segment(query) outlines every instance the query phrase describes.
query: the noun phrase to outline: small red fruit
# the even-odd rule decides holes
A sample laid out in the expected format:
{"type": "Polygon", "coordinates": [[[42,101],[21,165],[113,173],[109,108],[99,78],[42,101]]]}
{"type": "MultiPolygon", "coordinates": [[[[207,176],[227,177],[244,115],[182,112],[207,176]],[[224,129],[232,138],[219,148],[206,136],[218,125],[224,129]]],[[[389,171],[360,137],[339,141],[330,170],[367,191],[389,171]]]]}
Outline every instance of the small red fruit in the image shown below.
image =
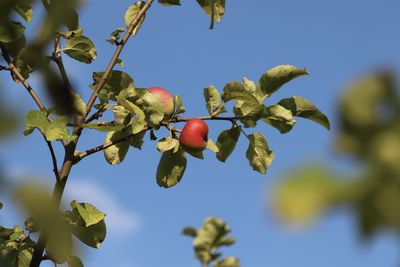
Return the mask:
{"type": "Polygon", "coordinates": [[[185,125],[180,135],[179,140],[181,146],[188,152],[202,152],[207,147],[208,139],[208,126],[204,121],[200,119],[195,118],[189,120],[185,125]]]}
{"type": "Polygon", "coordinates": [[[164,118],[169,119],[173,115],[175,108],[175,97],[169,92],[163,88],[161,87],[153,87],[148,89],[148,91],[157,97],[160,101],[163,106],[163,109],[165,116],[164,118]]]}

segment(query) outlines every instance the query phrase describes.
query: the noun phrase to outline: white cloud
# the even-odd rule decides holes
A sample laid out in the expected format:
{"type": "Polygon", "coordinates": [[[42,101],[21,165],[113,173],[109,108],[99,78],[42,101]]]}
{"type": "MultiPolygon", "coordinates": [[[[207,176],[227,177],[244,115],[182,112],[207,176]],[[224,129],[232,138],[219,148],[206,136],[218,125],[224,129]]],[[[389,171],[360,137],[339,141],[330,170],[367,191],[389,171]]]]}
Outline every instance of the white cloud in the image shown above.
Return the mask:
{"type": "Polygon", "coordinates": [[[139,216],[133,212],[121,206],[111,193],[96,183],[85,181],[71,181],[67,186],[65,194],[65,199],[68,200],[67,204],[72,200],[76,200],[79,202],[85,202],[90,203],[100,210],[106,213],[106,223],[110,233],[117,234],[125,234],[129,233],[131,234],[137,232],[140,227],[141,221],[139,216]]]}
{"type": "MultiPolygon", "coordinates": [[[[97,208],[106,214],[106,224],[110,234],[131,234],[135,233],[139,230],[141,223],[141,219],[139,215],[121,205],[112,193],[97,183],[88,180],[83,177],[70,177],[74,179],[69,179],[63,199],[63,203],[67,205],[73,200],[77,200],[79,202],[86,202],[92,204],[97,208]]],[[[30,168],[26,168],[22,166],[13,166],[8,168],[4,171],[7,173],[7,182],[14,182],[18,183],[27,179],[31,181],[36,181],[45,185],[50,181],[53,182],[53,179],[47,177],[39,172],[32,171],[30,168]],[[30,178],[35,176],[35,179],[30,178]]],[[[49,186],[49,190],[51,190],[50,185],[49,186]]]]}

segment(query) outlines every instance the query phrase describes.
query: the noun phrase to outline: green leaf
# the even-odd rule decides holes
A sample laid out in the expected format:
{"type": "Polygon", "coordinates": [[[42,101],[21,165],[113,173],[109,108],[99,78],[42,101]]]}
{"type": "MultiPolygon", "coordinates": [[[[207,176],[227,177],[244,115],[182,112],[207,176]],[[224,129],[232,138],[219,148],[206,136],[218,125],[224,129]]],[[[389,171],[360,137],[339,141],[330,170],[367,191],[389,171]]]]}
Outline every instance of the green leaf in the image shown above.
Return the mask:
{"type": "Polygon", "coordinates": [[[240,136],[241,131],[241,127],[239,126],[235,126],[230,129],[223,131],[219,136],[217,140],[217,144],[216,144],[219,150],[219,151],[216,155],[217,159],[221,161],[221,162],[225,162],[227,159],[231,154],[236,146],[237,143],[240,136]]]}
{"type": "MultiPolygon", "coordinates": [[[[26,79],[30,76],[29,75],[33,70],[32,66],[28,63],[29,59],[29,50],[26,48],[21,48],[16,55],[13,60],[14,65],[17,67],[23,77],[26,79]]],[[[13,80],[17,82],[21,82],[16,76],[12,76],[13,80]]],[[[7,43],[10,45],[16,46],[19,44],[11,43],[7,43]]],[[[25,46],[25,43],[22,45],[25,46]]],[[[26,38],[22,38],[20,39],[24,39],[26,38]]],[[[19,42],[19,41],[20,40],[16,41],[19,42]]]]}
{"type": "Polygon", "coordinates": [[[279,89],[283,85],[292,80],[300,76],[307,75],[309,74],[308,70],[300,68],[290,65],[281,65],[273,68],[266,72],[260,79],[260,87],[261,91],[265,97],[264,98],[268,97],[279,89]]]}
{"type": "MultiPolygon", "coordinates": [[[[124,18],[126,27],[129,28],[132,23],[142,8],[144,7],[145,3],[146,2],[140,1],[137,2],[129,7],[125,13],[125,14],[124,18]]],[[[141,27],[145,19],[145,15],[144,15],[134,30],[133,29],[132,35],[135,36],[141,27]]]]}
{"type": "Polygon", "coordinates": [[[203,151],[197,151],[188,149],[184,152],[186,152],[192,156],[199,159],[203,160],[204,158],[203,151]]]}
{"type": "Polygon", "coordinates": [[[2,23],[0,26],[0,42],[7,43],[13,42],[21,38],[22,37],[25,30],[25,28],[21,23],[12,21],[7,23],[2,23]]]}
{"type": "MultiPolygon", "coordinates": [[[[330,170],[320,165],[308,165],[289,173],[281,179],[277,187],[274,188],[272,202],[274,211],[281,222],[291,225],[295,225],[299,226],[306,225],[314,221],[330,208],[340,206],[350,199],[353,201],[365,193],[361,193],[364,189],[364,185],[371,183],[371,181],[360,180],[355,183],[347,183],[353,179],[344,179],[330,170]]],[[[379,186],[373,185],[368,185],[368,192],[371,192],[370,189],[378,190],[374,194],[366,193],[373,197],[379,191],[379,186]]],[[[385,197],[386,195],[388,191],[385,191],[385,197]]],[[[369,213],[372,209],[368,209],[369,213]]]]}
{"type": "Polygon", "coordinates": [[[226,237],[222,239],[216,244],[219,246],[231,246],[236,243],[236,239],[232,237],[226,237]]]}
{"type": "Polygon", "coordinates": [[[144,142],[143,140],[146,133],[144,130],[143,132],[136,134],[132,136],[130,145],[138,149],[141,149],[144,142]]]}
{"type": "Polygon", "coordinates": [[[54,232],[50,235],[48,236],[46,244],[46,255],[51,259],[56,262],[56,263],[61,264],[67,261],[68,258],[72,252],[73,243],[72,242],[72,237],[70,233],[66,230],[62,230],[59,232],[54,232]]]}
{"type": "MultiPolygon", "coordinates": [[[[121,163],[124,159],[129,149],[130,143],[130,141],[131,140],[127,139],[123,141],[111,146],[104,150],[104,155],[107,162],[112,165],[116,165],[121,163]]],[[[114,131],[108,133],[105,140],[105,144],[119,140],[129,135],[126,131],[118,131],[114,132],[114,131]]]]}
{"type": "Polygon", "coordinates": [[[212,116],[215,116],[226,111],[224,107],[221,102],[221,98],[219,93],[217,89],[212,85],[211,86],[204,89],[204,96],[208,113],[212,116]]]}
{"type": "Polygon", "coordinates": [[[121,27],[118,28],[111,33],[111,37],[110,39],[106,39],[106,41],[113,45],[116,45],[119,41],[120,43],[121,33],[125,32],[123,31],[125,30],[121,27]]]}
{"type": "Polygon", "coordinates": [[[198,3],[211,19],[211,22],[210,29],[213,29],[214,23],[214,21],[219,22],[220,22],[221,19],[225,12],[225,0],[196,0],[198,3]]]}
{"type": "Polygon", "coordinates": [[[92,247],[93,248],[99,248],[102,242],[105,240],[106,236],[106,228],[105,221],[103,220],[98,223],[94,225],[88,226],[90,227],[85,227],[82,225],[71,225],[71,229],[73,234],[82,242],[88,246],[92,247]]]}
{"type": "Polygon", "coordinates": [[[125,65],[123,60],[119,59],[117,59],[116,64],[117,64],[121,67],[124,67],[125,65]]]}
{"type": "Polygon", "coordinates": [[[85,227],[88,227],[92,225],[96,224],[105,218],[105,214],[92,205],[88,203],[79,203],[75,200],[71,202],[71,206],[73,209],[77,209],[77,210],[79,214],[82,218],[85,223],[85,227]]]}
{"type": "Polygon", "coordinates": [[[161,139],[157,144],[157,150],[162,153],[168,151],[173,150],[174,154],[175,153],[178,151],[179,147],[179,141],[176,139],[169,136],[168,137],[161,139]]]}
{"type": "Polygon", "coordinates": [[[218,218],[214,217],[208,217],[204,222],[202,226],[198,229],[190,230],[189,235],[192,231],[193,234],[188,236],[195,237],[193,241],[193,246],[195,250],[196,257],[202,262],[209,262],[218,258],[220,254],[216,252],[219,248],[225,239],[230,238],[226,236],[231,230],[229,226],[225,222],[218,218]]]}
{"type": "Polygon", "coordinates": [[[159,3],[165,6],[181,5],[180,2],[180,0],[158,0],[159,3]]]}
{"type": "Polygon", "coordinates": [[[259,84],[256,85],[254,81],[249,80],[248,78],[244,77],[243,80],[243,84],[244,88],[254,96],[255,96],[257,100],[261,103],[263,102],[263,95],[261,91],[260,86],[259,84]]]}
{"type": "MultiPolygon", "coordinates": [[[[74,206],[73,207],[72,211],[66,211],[65,215],[69,222],[70,232],[77,237],[80,241],[89,246],[95,248],[99,248],[101,244],[106,238],[106,227],[104,219],[101,220],[96,223],[86,227],[85,222],[83,218],[77,208],[73,205],[70,206],[74,206]]],[[[97,221],[102,215],[96,211],[95,221],[90,219],[91,222],[97,221]]]]}
{"type": "Polygon", "coordinates": [[[82,262],[78,257],[74,256],[71,256],[67,259],[68,263],[68,267],[84,267],[83,263],[82,262]]]}
{"type": "Polygon", "coordinates": [[[97,54],[95,46],[92,41],[88,38],[84,36],[75,36],[67,40],[66,45],[66,46],[63,50],[63,52],[72,58],[84,63],[89,64],[96,58],[97,54]]]}
{"type": "MultiPolygon", "coordinates": [[[[117,70],[113,70],[110,75],[101,91],[101,92],[107,99],[116,100],[116,96],[119,95],[122,90],[132,91],[132,93],[136,93],[135,92],[134,82],[130,75],[124,72],[117,70]]],[[[93,83],[89,86],[94,89],[101,79],[105,72],[93,72],[93,83]]]]}
{"type": "Polygon", "coordinates": [[[253,169],[263,174],[265,174],[268,168],[272,162],[274,158],[274,152],[269,149],[267,142],[263,135],[260,133],[255,133],[248,136],[250,143],[247,150],[246,156],[249,161],[250,166],[251,165],[253,169]]]}
{"type": "Polygon", "coordinates": [[[158,97],[153,94],[146,91],[136,102],[135,104],[143,110],[146,116],[146,121],[150,127],[158,129],[160,124],[164,117],[164,111],[163,106],[158,97]]]}
{"type": "Polygon", "coordinates": [[[72,93],[73,103],[74,109],[77,114],[81,116],[85,116],[86,112],[86,105],[84,101],[82,99],[79,94],[75,93],[72,93]]]}
{"type": "Polygon", "coordinates": [[[216,153],[220,152],[219,151],[219,149],[212,140],[212,139],[209,138],[207,143],[207,147],[206,148],[216,153]]]}
{"type": "Polygon", "coordinates": [[[220,260],[214,264],[214,267],[240,267],[240,263],[239,259],[238,259],[234,257],[228,257],[221,260],[220,260]]]}
{"type": "Polygon", "coordinates": [[[271,125],[277,129],[283,134],[288,132],[292,129],[296,122],[293,118],[292,112],[289,110],[278,104],[277,104],[266,107],[264,110],[263,117],[263,121],[266,123],[271,125]]]}
{"type": "Polygon", "coordinates": [[[13,7],[16,12],[27,22],[29,23],[32,21],[33,11],[31,4],[30,6],[30,1],[26,0],[21,0],[23,1],[20,1],[13,7]]]}
{"type": "Polygon", "coordinates": [[[192,237],[196,237],[197,235],[197,229],[193,227],[185,227],[184,229],[183,227],[182,234],[184,235],[192,237]]]}
{"type": "Polygon", "coordinates": [[[67,141],[71,141],[75,139],[69,132],[66,126],[68,122],[68,118],[61,117],[57,119],[50,122],[48,121],[46,115],[42,112],[37,110],[29,111],[26,117],[26,128],[23,135],[28,135],[32,133],[34,129],[38,129],[46,138],[47,141],[62,140],[67,141]]]}
{"type": "Polygon", "coordinates": [[[82,36],[83,32],[83,29],[79,28],[79,29],[68,31],[62,32],[58,32],[59,36],[60,35],[66,39],[70,39],[76,36],[82,36]]]}
{"type": "Polygon", "coordinates": [[[164,152],[161,157],[157,170],[156,179],[157,177],[157,182],[160,187],[169,188],[179,183],[183,175],[186,168],[187,162],[184,151],[180,149],[175,153],[171,150],[164,152]]]}
{"type": "Polygon", "coordinates": [[[113,109],[113,113],[115,118],[115,122],[118,124],[127,126],[130,123],[131,119],[131,113],[121,105],[115,105],[113,109]]]}
{"type": "Polygon", "coordinates": [[[183,107],[182,100],[180,96],[175,96],[175,114],[180,114],[185,112],[185,108],[183,107]]]}
{"type": "Polygon", "coordinates": [[[0,204],[0,211],[4,206],[2,202],[1,201],[0,204]]]}
{"type": "Polygon", "coordinates": [[[32,250],[27,249],[20,251],[18,254],[18,267],[29,267],[32,259],[32,250]]]}
{"type": "Polygon", "coordinates": [[[118,101],[118,103],[122,105],[125,109],[129,111],[131,115],[131,122],[130,120],[132,134],[136,134],[143,130],[145,126],[145,115],[142,109],[141,109],[130,101],[119,97],[117,97],[118,101]]]}
{"type": "Polygon", "coordinates": [[[93,122],[95,123],[90,123],[80,124],[81,127],[88,129],[92,129],[96,130],[100,132],[107,132],[107,133],[111,131],[119,131],[125,128],[126,127],[125,125],[112,122],[93,122]]]}
{"type": "Polygon", "coordinates": [[[239,116],[252,116],[259,113],[261,109],[260,103],[255,96],[253,96],[250,92],[245,89],[244,85],[238,82],[231,82],[226,84],[223,90],[222,97],[223,101],[226,102],[233,100],[237,101],[235,109],[240,109],[240,113],[239,116]]]}
{"type": "Polygon", "coordinates": [[[330,129],[330,124],[329,120],[326,115],[321,112],[317,107],[306,99],[298,96],[295,96],[291,98],[282,99],[278,104],[289,110],[296,116],[304,118],[309,119],[321,125],[327,129],[330,129]]]}

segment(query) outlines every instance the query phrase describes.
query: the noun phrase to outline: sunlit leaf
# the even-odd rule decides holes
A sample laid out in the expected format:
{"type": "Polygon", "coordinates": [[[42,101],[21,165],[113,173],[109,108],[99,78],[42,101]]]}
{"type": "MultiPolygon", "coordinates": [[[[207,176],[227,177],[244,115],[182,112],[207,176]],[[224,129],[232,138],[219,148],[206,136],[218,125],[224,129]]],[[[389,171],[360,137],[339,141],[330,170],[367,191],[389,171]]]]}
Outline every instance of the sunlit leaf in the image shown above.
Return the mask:
{"type": "Polygon", "coordinates": [[[238,259],[234,257],[228,257],[221,260],[220,260],[214,264],[214,267],[240,267],[240,263],[239,259],[238,259]]]}
{"type": "Polygon", "coordinates": [[[82,218],[84,222],[86,227],[96,224],[105,218],[105,214],[92,205],[88,203],[79,203],[76,201],[72,201],[71,206],[72,208],[77,209],[77,210],[79,214],[82,218]]]}
{"type": "Polygon", "coordinates": [[[161,139],[157,144],[157,150],[161,152],[165,152],[171,150],[173,150],[174,153],[178,151],[179,147],[179,141],[176,139],[169,136],[168,137],[161,139]]]}
{"type": "Polygon", "coordinates": [[[221,133],[218,137],[217,142],[217,146],[219,150],[216,155],[217,159],[221,161],[221,162],[225,162],[227,159],[231,154],[235,148],[241,132],[241,127],[239,126],[235,126],[231,128],[222,132],[221,133]]]}
{"type": "MultiPolygon", "coordinates": [[[[145,3],[146,2],[140,1],[137,2],[129,7],[126,12],[124,18],[126,27],[129,28],[132,23],[137,16],[141,9],[144,7],[145,3]]],[[[135,36],[141,27],[145,19],[145,14],[141,19],[139,23],[133,31],[132,34],[133,35],[135,36]]]]}
{"type": "Polygon", "coordinates": [[[32,133],[34,129],[38,129],[46,138],[47,141],[61,140],[70,141],[74,140],[74,138],[69,132],[66,126],[68,122],[68,118],[61,117],[56,120],[49,122],[46,116],[43,112],[37,110],[33,110],[27,113],[26,120],[26,128],[23,135],[28,135],[32,133]]]}
{"type": "MultiPolygon", "coordinates": [[[[126,140],[119,142],[116,144],[111,146],[104,150],[104,155],[107,162],[112,165],[116,165],[121,163],[124,159],[129,149],[130,144],[130,140],[126,138],[126,140]]],[[[112,131],[114,132],[109,132],[107,135],[104,143],[106,144],[110,142],[114,142],[118,140],[122,139],[128,135],[125,131],[115,131],[117,132],[112,131]]]]}
{"type": "Polygon", "coordinates": [[[211,22],[210,29],[213,29],[214,25],[214,21],[219,22],[220,22],[222,17],[225,13],[225,0],[196,0],[198,3],[211,19],[211,22]]]}
{"type": "Polygon", "coordinates": [[[171,150],[164,152],[161,157],[157,170],[156,179],[157,177],[157,182],[160,187],[168,188],[174,186],[180,182],[186,168],[187,161],[184,153],[182,149],[180,149],[175,153],[171,150]]]}
{"type": "Polygon", "coordinates": [[[274,105],[272,105],[265,108],[263,114],[263,121],[266,123],[271,125],[280,131],[280,133],[286,133],[288,132],[292,129],[296,122],[293,118],[292,112],[289,110],[278,104],[274,105]]]}
{"type": "Polygon", "coordinates": [[[328,129],[330,129],[330,123],[326,115],[321,112],[316,106],[307,100],[298,96],[290,98],[282,99],[278,104],[291,111],[294,116],[296,116],[309,119],[319,124],[328,129]]]}
{"type": "Polygon", "coordinates": [[[307,75],[310,73],[305,69],[300,68],[290,65],[281,65],[273,68],[266,72],[260,79],[260,87],[261,91],[266,98],[275,92],[282,86],[288,82],[300,76],[307,75]]]}
{"type": "Polygon", "coordinates": [[[217,89],[212,85],[204,89],[204,96],[206,103],[207,110],[210,115],[211,116],[215,116],[226,111],[224,107],[221,102],[221,98],[219,93],[217,89]]]}
{"type": "Polygon", "coordinates": [[[75,36],[67,40],[66,45],[66,46],[63,50],[63,52],[72,58],[84,63],[88,64],[90,63],[96,58],[97,54],[95,46],[92,41],[88,38],[84,36],[75,36]]]}
{"type": "MultiPolygon", "coordinates": [[[[117,95],[119,95],[122,90],[127,90],[132,91],[134,94],[135,92],[134,82],[130,75],[124,72],[117,70],[113,70],[107,80],[104,86],[100,92],[107,98],[111,99],[115,101],[117,95]]],[[[95,82],[91,84],[91,88],[94,89],[101,79],[105,72],[93,72],[93,80],[95,82]]]]}
{"type": "Polygon", "coordinates": [[[265,174],[268,168],[272,162],[274,158],[274,152],[269,149],[267,141],[261,133],[255,133],[248,136],[250,142],[246,154],[246,156],[249,161],[249,163],[255,171],[265,174]]]}

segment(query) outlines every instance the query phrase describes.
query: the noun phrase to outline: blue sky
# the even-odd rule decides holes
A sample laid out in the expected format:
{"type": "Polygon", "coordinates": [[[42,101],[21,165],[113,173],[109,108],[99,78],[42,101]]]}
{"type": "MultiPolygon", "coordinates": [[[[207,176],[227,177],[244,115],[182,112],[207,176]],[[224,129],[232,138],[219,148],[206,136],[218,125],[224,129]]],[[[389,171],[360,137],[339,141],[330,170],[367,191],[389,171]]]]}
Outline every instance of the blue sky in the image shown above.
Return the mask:
{"type": "MultiPolygon", "coordinates": [[[[214,215],[226,220],[233,229],[238,244],[223,251],[225,255],[239,256],[244,267],[302,267],[339,266],[358,267],[395,266],[400,260],[398,239],[391,233],[385,233],[368,244],[362,243],[358,236],[354,218],[348,210],[327,215],[317,224],[302,232],[289,231],[277,223],[265,204],[266,193],[278,180],[280,175],[307,161],[317,159],[341,166],[349,163],[338,160],[330,148],[336,126],[335,113],[337,99],[346,84],[358,76],[381,67],[393,67],[399,74],[400,21],[398,0],[309,1],[247,1],[228,1],[226,15],[213,31],[208,30],[209,20],[194,1],[183,1],[182,7],[166,8],[156,4],[152,7],[138,36],[129,42],[121,57],[125,63],[123,70],[131,74],[137,86],[147,87],[160,85],[181,96],[190,116],[206,115],[202,92],[204,87],[213,84],[221,90],[226,82],[248,78],[256,81],[263,72],[276,65],[289,64],[308,68],[312,75],[294,81],[283,88],[271,99],[270,103],[291,95],[301,95],[318,105],[332,120],[333,130],[329,132],[311,122],[300,120],[291,134],[280,135],[275,129],[262,125],[256,129],[265,134],[276,157],[266,176],[252,171],[245,157],[247,144],[243,138],[231,158],[224,164],[219,163],[211,152],[207,152],[205,161],[190,158],[185,177],[179,185],[168,190],[159,188],[154,179],[159,156],[154,142],[147,141],[142,151],[132,150],[121,166],[109,167],[101,153],[84,160],[71,174],[67,198],[91,202],[108,213],[109,235],[100,250],[85,250],[84,256],[85,266],[146,267],[180,267],[199,266],[194,259],[190,239],[180,235],[180,229],[187,225],[199,226],[206,216],[214,215]]],[[[123,13],[132,2],[123,0],[111,2],[112,1],[88,1],[81,11],[81,25],[96,44],[99,56],[92,65],[81,64],[65,58],[65,62],[78,91],[87,99],[90,94],[91,72],[104,70],[114,48],[103,40],[116,28],[123,25],[123,13]]],[[[46,146],[38,133],[26,137],[16,137],[12,142],[1,144],[0,158],[12,177],[33,173],[52,184],[51,164],[46,146]]],[[[0,79],[8,93],[7,100],[14,103],[22,112],[34,108],[28,95],[17,85],[8,82],[9,76],[2,73],[0,79]]],[[[104,136],[91,132],[84,135],[81,141],[81,150],[103,143],[104,136]]],[[[5,200],[6,207],[0,214],[0,221],[12,225],[17,217],[5,200]]],[[[230,126],[223,123],[210,123],[210,137],[215,140],[221,130],[230,126]]],[[[39,89],[38,78],[32,77],[32,84],[39,89]]]]}

